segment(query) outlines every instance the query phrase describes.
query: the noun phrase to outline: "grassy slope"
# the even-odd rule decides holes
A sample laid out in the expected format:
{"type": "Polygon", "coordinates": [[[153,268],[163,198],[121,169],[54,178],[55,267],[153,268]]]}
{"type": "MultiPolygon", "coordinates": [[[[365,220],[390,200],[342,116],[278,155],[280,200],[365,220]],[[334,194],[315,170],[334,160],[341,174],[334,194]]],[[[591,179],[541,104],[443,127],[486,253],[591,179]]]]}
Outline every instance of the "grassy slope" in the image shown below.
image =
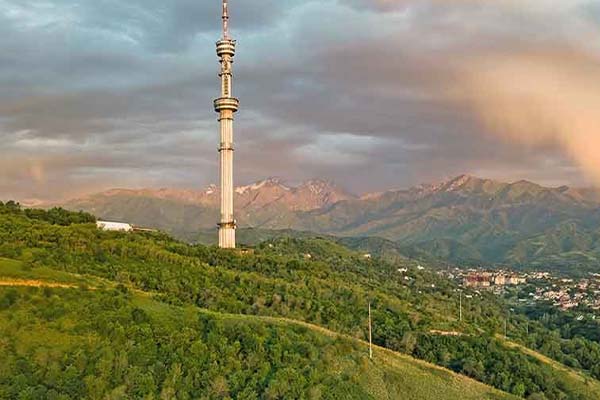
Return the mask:
{"type": "MultiPolygon", "coordinates": [[[[439,367],[381,348],[376,347],[374,361],[369,361],[366,355],[367,343],[310,324],[281,318],[226,314],[203,310],[192,307],[177,307],[154,301],[148,293],[136,292],[131,300],[133,305],[144,310],[151,317],[152,323],[162,325],[170,319],[185,320],[190,313],[198,312],[224,322],[234,329],[248,327],[255,330],[259,326],[273,331],[275,335],[288,335],[292,332],[320,349],[321,362],[331,374],[346,376],[373,399],[395,399],[400,398],[409,400],[448,399],[488,399],[493,400],[512,399],[513,397],[470,379],[439,367]]],[[[29,316],[28,326],[10,327],[12,309],[0,311],[0,327],[4,327],[0,334],[5,340],[12,335],[19,338],[16,351],[21,355],[34,354],[40,348],[52,348],[54,352],[66,352],[70,348],[87,342],[100,340],[95,332],[78,329],[70,333],[65,322],[57,321],[50,322],[39,316],[29,316]]],[[[0,278],[26,281],[32,279],[81,285],[90,285],[99,283],[96,279],[62,273],[51,276],[44,270],[27,271],[17,262],[0,258],[0,278]]],[[[61,297],[76,289],[53,289],[53,296],[61,297]]],[[[75,314],[61,317],[65,321],[78,318],[75,314]]],[[[0,294],[8,288],[0,288],[0,294]]],[[[33,290],[22,288],[18,290],[33,290]]]]}
{"type": "MultiPolygon", "coordinates": [[[[365,356],[367,343],[355,338],[337,333],[319,326],[300,321],[285,318],[230,314],[198,309],[194,307],[175,307],[153,300],[150,293],[135,291],[133,302],[135,306],[142,308],[158,322],[162,319],[178,318],[185,313],[194,310],[226,322],[234,326],[253,326],[257,324],[269,326],[276,331],[290,329],[311,339],[327,337],[327,346],[333,346],[329,351],[337,355],[340,345],[345,356],[338,358],[327,359],[328,368],[340,374],[352,376],[365,391],[377,399],[394,399],[397,394],[401,393],[403,399],[508,399],[512,397],[465,377],[442,368],[375,345],[375,360],[372,364],[365,356]]],[[[70,284],[76,287],[111,287],[114,283],[94,277],[84,276],[43,268],[28,271],[21,262],[0,258],[0,280],[12,280],[16,285],[25,284],[30,280],[42,281],[48,283],[59,283],[70,284]]],[[[584,399],[600,399],[600,382],[593,380],[578,372],[531,350],[509,341],[503,341],[508,347],[515,348],[551,366],[560,373],[561,380],[570,392],[578,394],[584,399]]],[[[59,349],[67,350],[69,342],[79,338],[46,327],[42,325],[38,325],[40,332],[20,332],[32,347],[41,344],[35,339],[40,333],[59,349]]],[[[0,313],[0,320],[7,316],[0,313]]],[[[24,347],[19,351],[26,352],[24,347]]]]}
{"type": "Polygon", "coordinates": [[[3,258],[0,257],[0,277],[7,279],[36,280],[41,280],[61,284],[61,283],[77,285],[98,284],[100,280],[88,276],[84,277],[80,275],[72,274],[45,267],[37,267],[34,271],[23,267],[23,263],[19,261],[3,258]]]}
{"type": "Polygon", "coordinates": [[[569,392],[580,396],[583,398],[589,398],[600,399],[600,382],[585,375],[543,355],[517,343],[508,340],[504,340],[501,336],[497,337],[502,340],[507,347],[518,349],[524,353],[534,357],[543,363],[552,366],[552,368],[560,372],[562,377],[562,381],[565,387],[569,389],[569,392]]]}
{"type": "MultiPolygon", "coordinates": [[[[142,236],[124,236],[103,234],[87,226],[77,226],[66,228],[34,226],[22,228],[32,236],[40,235],[47,236],[49,230],[60,238],[68,231],[68,240],[59,241],[62,253],[74,258],[49,264],[75,272],[89,272],[115,281],[130,282],[142,289],[158,290],[186,304],[194,303],[218,311],[255,314],[249,307],[259,294],[285,293],[284,302],[280,307],[262,307],[257,299],[260,314],[281,315],[327,325],[331,329],[363,337],[365,332],[353,331],[353,327],[364,327],[364,318],[355,317],[363,299],[371,292],[376,293],[377,301],[417,322],[425,317],[430,321],[417,326],[417,331],[425,331],[429,326],[449,329],[456,325],[453,309],[451,287],[438,281],[435,289],[423,284],[431,282],[431,278],[415,274],[418,285],[397,285],[395,269],[387,280],[381,265],[374,269],[354,259],[348,250],[322,241],[310,241],[299,243],[278,242],[272,249],[259,250],[258,264],[252,256],[236,257],[231,253],[202,254],[197,258],[186,254],[193,249],[165,240],[146,241],[142,236]],[[299,300],[313,297],[320,300],[327,311],[337,306],[333,317],[308,314],[308,307],[295,307],[299,300]],[[301,255],[307,252],[313,254],[311,262],[299,263],[295,260],[286,266],[287,255],[301,255]],[[97,263],[84,256],[86,251],[106,258],[97,263]],[[265,250],[274,255],[276,262],[270,262],[273,258],[264,257],[265,250]],[[316,262],[320,253],[325,255],[327,262],[316,262]],[[312,296],[306,287],[319,291],[317,296],[312,296]],[[113,254],[120,255],[107,262],[106,257],[113,254]],[[344,308],[340,304],[351,304],[344,308]],[[286,256],[278,259],[277,254],[286,256]],[[215,269],[209,265],[219,265],[215,269]],[[377,288],[372,285],[378,281],[377,288]]],[[[24,270],[27,279],[34,279],[37,271],[52,275],[58,272],[40,267],[53,255],[54,247],[44,242],[53,251],[43,251],[37,248],[23,252],[22,259],[28,260],[35,254],[34,270],[24,270]]],[[[12,273],[18,275],[18,263],[5,261],[12,273]]],[[[398,331],[399,324],[391,320],[392,331],[398,331]]],[[[375,327],[387,327],[387,323],[377,323],[375,327]]],[[[55,279],[69,279],[59,273],[55,279]]],[[[597,398],[592,392],[584,398],[597,398]]],[[[375,307],[376,314],[386,307],[375,307]]],[[[580,393],[589,393],[585,387],[580,393]]],[[[42,247],[39,239],[35,244],[42,247]]]]}

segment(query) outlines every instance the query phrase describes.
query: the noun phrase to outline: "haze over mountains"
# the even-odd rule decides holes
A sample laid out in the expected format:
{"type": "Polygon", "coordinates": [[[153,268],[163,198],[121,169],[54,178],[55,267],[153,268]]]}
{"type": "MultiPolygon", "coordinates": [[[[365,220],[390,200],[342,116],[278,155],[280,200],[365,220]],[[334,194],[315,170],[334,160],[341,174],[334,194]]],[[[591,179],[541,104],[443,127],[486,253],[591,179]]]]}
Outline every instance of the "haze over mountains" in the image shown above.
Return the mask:
{"type": "MultiPolygon", "coordinates": [[[[387,239],[386,245],[408,256],[437,257],[457,262],[509,263],[515,265],[543,265],[549,268],[600,266],[600,192],[595,189],[577,189],[568,187],[548,188],[526,181],[507,183],[464,175],[436,184],[427,184],[404,190],[392,190],[380,193],[355,196],[330,182],[311,180],[296,186],[289,186],[279,179],[272,178],[247,186],[237,188],[235,201],[239,226],[273,230],[288,229],[351,237],[378,237],[387,239]]],[[[219,197],[217,188],[213,186],[203,191],[160,189],[129,190],[117,189],[69,201],[60,205],[73,210],[85,210],[103,218],[159,228],[186,240],[196,240],[200,231],[213,228],[218,218],[219,197]]]]}

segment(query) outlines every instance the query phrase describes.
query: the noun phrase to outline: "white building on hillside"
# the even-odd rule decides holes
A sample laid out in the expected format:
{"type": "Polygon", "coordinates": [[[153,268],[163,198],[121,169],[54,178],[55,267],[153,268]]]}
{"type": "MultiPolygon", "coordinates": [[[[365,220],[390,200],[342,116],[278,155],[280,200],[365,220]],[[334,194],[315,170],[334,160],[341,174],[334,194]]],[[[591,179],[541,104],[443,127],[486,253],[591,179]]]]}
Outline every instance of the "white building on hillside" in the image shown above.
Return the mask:
{"type": "Polygon", "coordinates": [[[114,222],[104,221],[97,221],[97,228],[106,231],[113,231],[132,232],[134,229],[132,225],[125,223],[114,222]]]}

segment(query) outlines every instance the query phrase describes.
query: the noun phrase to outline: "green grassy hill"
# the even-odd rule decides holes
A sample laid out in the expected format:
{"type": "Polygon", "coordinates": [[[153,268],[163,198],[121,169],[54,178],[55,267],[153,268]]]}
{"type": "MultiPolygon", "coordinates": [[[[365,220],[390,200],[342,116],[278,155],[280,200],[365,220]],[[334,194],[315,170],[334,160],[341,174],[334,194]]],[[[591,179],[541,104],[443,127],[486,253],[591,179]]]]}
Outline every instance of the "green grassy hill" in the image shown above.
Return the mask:
{"type": "MultiPolygon", "coordinates": [[[[348,343],[349,362],[343,371],[363,371],[368,303],[372,303],[374,344],[389,350],[375,354],[406,353],[404,360],[423,366],[408,355],[441,366],[517,396],[551,400],[568,399],[596,399],[599,372],[592,366],[600,361],[600,345],[592,339],[572,340],[541,323],[516,312],[508,323],[513,341],[529,344],[556,359],[565,359],[583,379],[576,390],[565,378],[564,371],[495,337],[503,330],[507,305],[491,294],[469,292],[473,297],[463,303],[463,321],[457,320],[458,287],[433,271],[406,260],[391,262],[366,257],[325,239],[278,239],[259,244],[249,253],[232,252],[199,245],[191,246],[159,233],[130,234],[99,231],[91,224],[62,211],[47,214],[0,206],[0,266],[6,283],[15,287],[15,279],[39,286],[39,282],[54,282],[55,287],[13,289],[0,285],[3,294],[0,304],[9,327],[0,338],[0,348],[11,361],[0,381],[9,390],[56,390],[74,384],[70,390],[87,390],[81,386],[105,369],[101,382],[90,382],[116,398],[159,398],[165,386],[191,393],[199,387],[215,389],[234,398],[310,398],[308,391],[305,396],[275,394],[267,397],[273,380],[297,382],[295,391],[321,385],[325,391],[318,398],[349,398],[344,391],[353,381],[364,398],[392,398],[397,387],[423,387],[422,381],[397,383],[404,375],[379,364],[381,380],[362,372],[338,372],[333,356],[326,359],[318,338],[348,343]],[[75,341],[83,334],[82,345],[55,355],[49,349],[37,352],[47,334],[49,339],[62,335],[75,341]],[[249,338],[235,336],[220,325],[233,320],[237,323],[257,323],[283,330],[264,334],[251,325],[249,338]],[[205,352],[216,346],[222,349],[215,360],[209,357],[197,370],[198,355],[190,353],[195,342],[205,352]],[[149,310],[184,324],[151,324],[155,314],[149,310]],[[460,336],[443,336],[430,331],[460,331],[460,336]],[[155,387],[154,397],[134,391],[155,387]],[[33,341],[27,353],[19,344],[33,341]],[[297,341],[308,341],[307,346],[293,347],[297,341]],[[243,397],[241,393],[246,390],[259,395],[243,397]],[[312,338],[299,338],[297,328],[312,338]],[[204,324],[207,315],[217,322],[204,324]],[[95,343],[106,343],[106,347],[94,347],[95,343]],[[355,382],[365,375],[368,382],[355,382]],[[189,313],[192,326],[185,325],[189,313]],[[579,351],[566,353],[575,345],[579,351]]],[[[429,367],[422,371],[426,376],[437,373],[429,367]]],[[[50,398],[33,394],[23,398],[50,398]]],[[[169,392],[172,398],[189,398],[169,392]]],[[[432,395],[438,390],[432,383],[432,395]]],[[[419,392],[406,392],[417,397],[419,392]]]]}
{"type": "Polygon", "coordinates": [[[508,347],[515,348],[524,353],[534,357],[544,364],[550,366],[561,374],[564,387],[576,398],[600,398],[600,384],[595,380],[589,378],[589,377],[563,365],[541,354],[521,345],[503,338],[500,338],[508,347]]]}
{"type": "Polygon", "coordinates": [[[447,399],[509,399],[513,397],[470,379],[421,361],[376,346],[373,361],[367,357],[367,343],[311,325],[281,318],[225,314],[195,308],[168,305],[154,300],[147,294],[92,279],[45,271],[23,271],[18,262],[0,260],[0,281],[10,286],[0,286],[0,380],[0,398],[39,399],[116,399],[135,398],[178,399],[225,398],[250,399],[306,398],[315,399],[398,399],[430,400],[447,399]],[[74,287],[55,287],[69,284],[74,287]]]}

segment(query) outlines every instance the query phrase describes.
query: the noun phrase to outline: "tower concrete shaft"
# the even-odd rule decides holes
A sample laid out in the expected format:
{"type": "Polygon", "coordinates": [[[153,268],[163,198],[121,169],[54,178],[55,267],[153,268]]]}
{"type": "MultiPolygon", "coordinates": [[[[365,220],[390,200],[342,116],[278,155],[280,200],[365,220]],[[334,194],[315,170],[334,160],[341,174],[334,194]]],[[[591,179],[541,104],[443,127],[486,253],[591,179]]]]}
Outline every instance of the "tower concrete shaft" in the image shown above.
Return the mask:
{"type": "Polygon", "coordinates": [[[219,248],[236,248],[235,234],[236,224],[233,209],[233,155],[234,151],[233,140],[233,127],[234,113],[238,111],[239,105],[239,100],[233,97],[232,92],[233,77],[232,68],[236,42],[229,37],[228,26],[229,17],[227,0],[223,0],[223,38],[216,43],[217,51],[221,66],[219,75],[221,79],[221,96],[214,101],[215,110],[219,113],[220,133],[220,144],[219,148],[220,158],[220,184],[221,206],[221,215],[219,225],[219,248]]]}

